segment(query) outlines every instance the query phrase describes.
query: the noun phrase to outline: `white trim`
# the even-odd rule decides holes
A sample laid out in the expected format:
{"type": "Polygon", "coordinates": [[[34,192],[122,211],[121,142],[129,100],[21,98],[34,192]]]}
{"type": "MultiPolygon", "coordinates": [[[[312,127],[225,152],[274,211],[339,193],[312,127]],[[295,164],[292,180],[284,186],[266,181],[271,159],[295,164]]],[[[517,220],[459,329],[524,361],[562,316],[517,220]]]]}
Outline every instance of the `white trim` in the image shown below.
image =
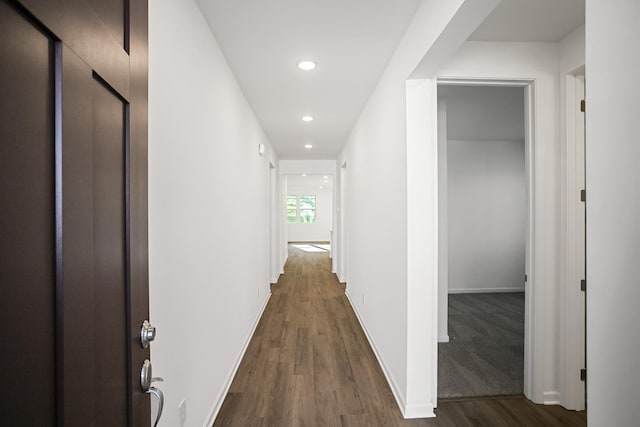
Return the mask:
{"type": "Polygon", "coordinates": [[[485,288],[477,289],[479,288],[459,289],[449,289],[448,292],[450,294],[462,294],[471,293],[475,294],[480,293],[508,293],[525,292],[525,288],[521,286],[516,287],[494,288],[485,288]]]}
{"type": "MultiPolygon", "coordinates": [[[[527,219],[525,269],[528,279],[524,289],[525,293],[525,323],[523,392],[526,397],[535,401],[535,374],[542,373],[544,364],[540,354],[534,354],[534,343],[539,341],[540,337],[536,336],[535,314],[543,318],[541,313],[536,313],[535,260],[535,124],[536,99],[535,95],[536,83],[536,77],[501,78],[484,77],[480,78],[464,77],[438,76],[437,84],[473,86],[501,86],[522,87],[525,91],[525,162],[527,185],[527,219]]],[[[437,347],[434,351],[437,359],[437,347]]]]}
{"type": "Polygon", "coordinates": [[[234,364],[234,366],[224,385],[223,389],[214,402],[213,406],[209,412],[203,427],[208,427],[212,426],[215,420],[230,389],[231,385],[252,338],[271,296],[271,292],[269,292],[258,314],[246,339],[242,349],[234,364]]]}
{"type": "Polygon", "coordinates": [[[579,190],[584,187],[584,164],[580,165],[578,159],[581,155],[584,162],[584,147],[581,151],[578,146],[578,139],[579,100],[584,98],[584,78],[584,70],[580,69],[573,73],[563,74],[565,92],[564,105],[563,137],[561,141],[563,154],[563,182],[561,207],[562,211],[563,259],[562,284],[560,304],[562,308],[560,320],[560,368],[559,379],[561,394],[561,404],[569,410],[585,410],[585,383],[579,380],[578,372],[585,367],[585,295],[579,289],[580,280],[585,278],[584,272],[585,253],[578,249],[578,244],[584,244],[584,219],[580,219],[580,209],[585,210],[578,198],[579,190]],[[578,176],[583,173],[582,179],[578,176]]]}
{"type": "Polygon", "coordinates": [[[407,322],[406,339],[407,345],[406,398],[408,403],[424,408],[436,406],[437,384],[438,300],[438,180],[437,119],[437,91],[435,79],[406,80],[406,120],[407,216],[406,245],[407,262],[406,266],[407,276],[407,322]]]}
{"type": "Polygon", "coordinates": [[[348,291],[349,290],[345,290],[345,294],[372,349],[387,381],[398,406],[402,413],[404,418],[420,418],[435,417],[434,408],[430,405],[407,405],[403,394],[394,379],[375,343],[368,331],[348,291]]]}
{"type": "Polygon", "coordinates": [[[438,335],[438,342],[441,343],[445,343],[450,342],[450,338],[448,334],[444,335],[438,335]]]}
{"type": "Polygon", "coordinates": [[[431,418],[435,417],[434,407],[430,404],[425,404],[421,405],[406,405],[406,406],[403,412],[403,417],[406,419],[431,418]]]}
{"type": "Polygon", "coordinates": [[[560,403],[560,393],[557,391],[547,391],[543,392],[543,404],[546,405],[559,405],[560,403]]]}

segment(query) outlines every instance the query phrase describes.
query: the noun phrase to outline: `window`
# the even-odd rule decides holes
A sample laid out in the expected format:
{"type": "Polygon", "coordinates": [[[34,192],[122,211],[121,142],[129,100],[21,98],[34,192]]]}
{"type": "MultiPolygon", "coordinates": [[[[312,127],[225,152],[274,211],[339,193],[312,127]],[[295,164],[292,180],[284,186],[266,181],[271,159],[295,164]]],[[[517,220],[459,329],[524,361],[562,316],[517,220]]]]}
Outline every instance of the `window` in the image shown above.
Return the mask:
{"type": "Polygon", "coordinates": [[[287,222],[290,223],[296,223],[297,221],[297,196],[293,195],[294,196],[288,195],[287,198],[287,222]]]}
{"type": "Polygon", "coordinates": [[[287,195],[287,223],[314,223],[316,218],[316,195],[303,195],[299,196],[291,195],[287,195]]]}
{"type": "Polygon", "coordinates": [[[304,223],[311,223],[315,222],[316,210],[316,196],[314,195],[299,196],[299,222],[304,223]]]}

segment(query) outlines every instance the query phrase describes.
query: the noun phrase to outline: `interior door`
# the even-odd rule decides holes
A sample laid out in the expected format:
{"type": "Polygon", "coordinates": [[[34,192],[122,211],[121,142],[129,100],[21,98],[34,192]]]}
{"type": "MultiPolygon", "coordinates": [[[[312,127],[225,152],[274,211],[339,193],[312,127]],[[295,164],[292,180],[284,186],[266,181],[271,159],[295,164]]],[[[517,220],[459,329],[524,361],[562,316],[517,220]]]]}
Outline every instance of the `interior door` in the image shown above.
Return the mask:
{"type": "Polygon", "coordinates": [[[148,316],[147,198],[147,0],[0,0],[0,139],[0,268],[1,356],[4,383],[0,401],[0,416],[6,425],[137,426],[150,425],[149,396],[140,388],[140,370],[150,351],[140,344],[140,327],[148,316]]]}

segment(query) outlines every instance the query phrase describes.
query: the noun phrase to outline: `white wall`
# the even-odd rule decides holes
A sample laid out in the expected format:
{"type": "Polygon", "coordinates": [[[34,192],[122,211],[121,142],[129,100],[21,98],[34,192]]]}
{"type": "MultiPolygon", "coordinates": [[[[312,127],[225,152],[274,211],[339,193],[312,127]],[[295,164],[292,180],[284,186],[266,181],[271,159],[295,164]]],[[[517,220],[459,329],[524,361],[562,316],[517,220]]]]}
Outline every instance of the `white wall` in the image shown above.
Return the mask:
{"type": "Polygon", "coordinates": [[[224,398],[236,366],[270,292],[268,240],[269,226],[269,161],[277,166],[277,160],[194,0],[158,0],[149,3],[150,43],[149,99],[149,230],[150,320],[158,329],[157,339],[151,346],[154,375],[166,378],[159,386],[164,391],[166,399],[161,426],[180,426],[178,404],[185,397],[187,401],[187,426],[210,425],[213,416],[224,398]],[[267,152],[263,157],[258,155],[258,143],[266,144],[267,152]]]}
{"type": "Polygon", "coordinates": [[[437,94],[446,101],[447,108],[446,121],[448,140],[446,151],[438,155],[446,156],[448,175],[445,180],[448,187],[448,240],[448,251],[441,255],[448,259],[448,289],[450,293],[515,291],[524,290],[526,217],[526,195],[524,130],[524,89],[519,87],[473,86],[456,85],[450,86],[439,85],[437,94]]]}
{"type": "Polygon", "coordinates": [[[524,291],[526,194],[524,141],[471,141],[449,140],[447,150],[448,156],[449,289],[449,293],[475,292],[524,291]]]}
{"type": "Polygon", "coordinates": [[[300,175],[286,175],[287,179],[287,194],[296,196],[307,195],[316,195],[316,220],[312,223],[287,223],[289,242],[307,242],[330,241],[333,217],[333,193],[329,175],[308,175],[304,177],[300,175]],[[327,176],[329,182],[325,184],[322,176],[327,176]]]}
{"type": "Polygon", "coordinates": [[[605,2],[586,0],[586,111],[587,251],[587,332],[588,421],[590,426],[638,426],[640,334],[637,329],[640,324],[638,265],[640,258],[640,201],[638,186],[640,180],[638,130],[637,122],[640,115],[640,85],[635,74],[640,67],[638,44],[640,40],[640,3],[636,0],[614,0],[605,2]]]}
{"type": "MultiPolygon", "coordinates": [[[[346,193],[346,222],[348,226],[347,265],[348,277],[347,294],[366,332],[401,409],[406,417],[432,416],[435,403],[435,361],[430,352],[436,348],[436,311],[424,310],[424,301],[437,301],[437,296],[428,294],[421,276],[425,274],[437,281],[437,267],[425,261],[430,255],[419,242],[408,237],[408,224],[418,224],[417,237],[426,231],[432,238],[437,235],[437,223],[434,230],[429,228],[437,214],[419,208],[432,200],[424,196],[428,190],[437,198],[437,179],[420,186],[424,195],[408,200],[407,176],[423,176],[431,164],[408,164],[423,154],[407,150],[407,79],[424,56],[437,41],[444,28],[469,5],[481,8],[488,14],[497,1],[433,1],[422,2],[399,46],[361,114],[338,160],[338,166],[347,163],[348,185],[346,189],[338,182],[335,186],[346,193]],[[421,214],[409,217],[409,211],[421,214]],[[410,248],[414,258],[408,259],[410,248]],[[409,282],[417,286],[410,289],[409,282]]],[[[485,17],[476,10],[471,18],[481,22],[485,17]]],[[[432,250],[437,252],[436,239],[432,239],[432,250]]],[[[423,143],[418,150],[432,150],[423,143]]],[[[419,102],[422,98],[418,97],[412,101],[419,102]]]]}

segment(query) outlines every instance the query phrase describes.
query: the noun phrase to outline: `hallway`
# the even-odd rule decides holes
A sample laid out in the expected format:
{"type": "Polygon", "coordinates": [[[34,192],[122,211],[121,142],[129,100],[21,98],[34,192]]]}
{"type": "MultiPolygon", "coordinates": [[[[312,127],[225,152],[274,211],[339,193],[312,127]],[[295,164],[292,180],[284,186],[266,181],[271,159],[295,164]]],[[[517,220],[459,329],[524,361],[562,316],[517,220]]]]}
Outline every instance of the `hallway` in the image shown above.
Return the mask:
{"type": "Polygon", "coordinates": [[[485,425],[586,426],[586,415],[566,410],[556,406],[534,405],[520,396],[495,399],[477,399],[442,402],[436,411],[437,419],[404,420],[383,374],[340,284],[331,270],[330,260],[327,253],[307,253],[290,246],[284,274],[272,289],[272,295],[214,425],[219,426],[469,426],[485,425]]]}

